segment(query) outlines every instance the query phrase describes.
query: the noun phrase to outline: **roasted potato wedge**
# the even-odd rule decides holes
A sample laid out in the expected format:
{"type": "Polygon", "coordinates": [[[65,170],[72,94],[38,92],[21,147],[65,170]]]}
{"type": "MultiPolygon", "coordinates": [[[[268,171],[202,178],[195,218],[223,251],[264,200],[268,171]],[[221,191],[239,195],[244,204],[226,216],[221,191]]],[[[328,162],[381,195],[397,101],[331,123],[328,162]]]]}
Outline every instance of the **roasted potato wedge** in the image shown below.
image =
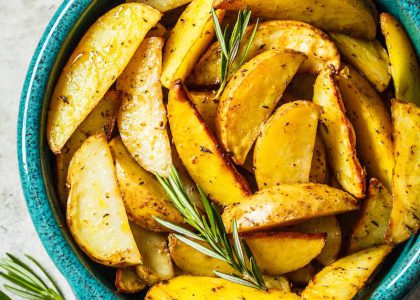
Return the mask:
{"type": "Polygon", "coordinates": [[[123,142],[127,149],[133,157],[143,168],[152,173],[156,173],[164,177],[168,176],[169,171],[172,164],[171,155],[171,149],[166,127],[167,123],[166,110],[162,100],[163,98],[160,80],[162,57],[162,51],[164,40],[160,37],[151,37],[143,40],[136,52],[123,72],[117,81],[117,89],[121,91],[122,99],[122,103],[118,117],[118,128],[123,142]]]}
{"type": "Polygon", "coordinates": [[[67,199],[67,191],[66,182],[69,164],[74,154],[88,137],[102,132],[109,139],[111,136],[115,127],[117,114],[121,103],[119,95],[115,90],[109,90],[94,109],[79,126],[73,133],[62,149],[61,153],[56,156],[57,170],[57,190],[59,199],[63,207],[65,207],[67,199]]]}
{"type": "Polygon", "coordinates": [[[320,136],[319,129],[315,141],[313,155],[311,164],[311,168],[309,176],[309,181],[317,183],[324,183],[324,184],[328,182],[328,171],[326,157],[326,153],[325,146],[320,136]]]}
{"type": "Polygon", "coordinates": [[[330,164],[335,176],[342,187],[348,192],[358,198],[363,198],[365,194],[366,178],[366,174],[359,161],[356,154],[356,137],[352,125],[346,116],[343,102],[341,96],[334,74],[333,70],[326,69],[320,73],[315,83],[313,101],[322,107],[320,120],[322,126],[320,126],[321,135],[325,144],[330,164]]]}
{"type": "Polygon", "coordinates": [[[118,292],[129,293],[127,294],[137,293],[147,287],[147,284],[138,276],[136,272],[135,267],[128,267],[126,268],[121,268],[117,269],[116,274],[115,284],[118,291],[118,292]]]}
{"type": "Polygon", "coordinates": [[[155,216],[179,225],[185,224],[184,218],[175,207],[167,196],[166,193],[157,180],[153,175],[145,170],[135,162],[123,144],[120,137],[116,137],[110,143],[110,148],[113,156],[118,183],[128,218],[132,222],[149,230],[156,231],[167,231],[167,229],[158,224],[154,218],[155,216]]]}
{"type": "MultiPolygon", "coordinates": [[[[306,265],[320,253],[325,244],[326,234],[308,234],[289,232],[274,232],[270,233],[264,232],[241,235],[250,248],[262,273],[274,275],[278,275],[290,272],[298,269],[306,265]]],[[[175,236],[169,235],[169,247],[172,258],[177,266],[181,269],[192,275],[205,276],[215,276],[212,270],[228,273],[234,273],[234,270],[226,263],[220,260],[213,258],[202,253],[188,245],[180,241],[175,236]]]]}
{"type": "Polygon", "coordinates": [[[167,245],[167,234],[159,233],[148,231],[139,226],[131,223],[131,228],[133,235],[143,259],[142,263],[136,266],[135,265],[135,270],[139,277],[148,284],[154,284],[174,277],[174,269],[167,245]]]}
{"type": "Polygon", "coordinates": [[[217,109],[219,101],[214,100],[216,94],[215,91],[190,91],[191,100],[193,104],[194,104],[200,115],[206,124],[211,130],[214,133],[216,133],[216,128],[215,121],[217,113],[217,109]]]}
{"type": "MultiPolygon", "coordinates": [[[[338,51],[334,44],[326,34],[314,27],[305,23],[294,21],[267,21],[259,24],[254,38],[251,44],[247,55],[245,61],[248,61],[261,53],[271,49],[283,50],[288,49],[296,51],[305,54],[308,58],[300,67],[300,72],[308,72],[317,74],[324,68],[332,65],[338,70],[340,66],[340,59],[338,51]]],[[[217,41],[205,53],[197,64],[194,71],[196,84],[206,86],[220,83],[219,77],[220,69],[220,47],[217,41]]],[[[249,26],[243,38],[242,44],[247,45],[253,30],[253,26],[249,26]]],[[[237,57],[241,57],[246,48],[242,45],[239,50],[237,57]]]]}
{"type": "Polygon", "coordinates": [[[374,38],[376,34],[376,20],[370,8],[364,0],[309,0],[296,2],[292,0],[273,0],[268,3],[263,0],[216,0],[214,6],[221,9],[230,10],[240,10],[247,7],[256,15],[269,18],[281,20],[294,20],[301,21],[312,24],[324,30],[343,32],[356,36],[364,37],[370,39],[374,38]]]}
{"type": "Polygon", "coordinates": [[[58,80],[50,104],[46,128],[47,140],[51,149],[55,154],[60,153],[63,147],[72,134],[80,124],[94,108],[126,66],[149,29],[157,23],[161,17],[161,13],[149,6],[138,3],[121,4],[108,12],[96,21],[85,34],[69,59],[58,80]]]}
{"type": "Polygon", "coordinates": [[[182,81],[176,81],[173,85],[169,92],[168,115],[171,131],[176,148],[183,163],[192,178],[204,191],[212,199],[218,203],[224,205],[234,203],[239,201],[250,194],[249,188],[247,183],[244,179],[236,170],[229,158],[199,114],[199,113],[190,100],[191,98],[182,81]]]}
{"type": "Polygon", "coordinates": [[[319,109],[317,105],[309,101],[296,101],[282,105],[268,120],[261,128],[256,142],[254,154],[254,169],[256,179],[259,189],[267,188],[285,183],[302,183],[309,182],[309,178],[314,150],[314,146],[316,137],[319,113],[319,109]]]}
{"type": "Polygon", "coordinates": [[[389,58],[387,53],[378,40],[368,40],[356,38],[347,35],[336,33],[330,33],[331,36],[344,58],[366,76],[370,83],[375,87],[377,91],[382,92],[387,88],[391,78],[389,71],[389,58]]]}
{"type": "Polygon", "coordinates": [[[126,0],[126,2],[138,2],[146,4],[153,7],[161,12],[165,12],[171,10],[189,3],[192,0],[126,0]]]}
{"type": "Polygon", "coordinates": [[[233,76],[233,78],[227,85],[221,96],[217,111],[216,126],[218,136],[227,151],[232,155],[232,159],[239,165],[244,164],[248,153],[257,138],[259,129],[262,123],[267,120],[274,110],[284,91],[299,67],[306,58],[303,54],[292,51],[285,51],[269,50],[257,56],[242,66],[233,76]],[[276,78],[276,80],[267,80],[267,78],[276,78]]]}
{"type": "Polygon", "coordinates": [[[264,280],[267,287],[267,288],[271,289],[275,289],[290,293],[291,291],[291,287],[290,283],[286,277],[285,276],[277,275],[263,275],[264,280]]]}
{"type": "Polygon", "coordinates": [[[420,204],[419,200],[420,194],[420,108],[413,104],[403,102],[396,100],[392,100],[391,106],[393,127],[393,134],[395,146],[395,165],[393,174],[392,195],[393,199],[392,210],[387,235],[387,240],[395,243],[399,243],[407,239],[418,231],[419,227],[420,211],[420,204]]]}
{"type": "Polygon", "coordinates": [[[346,66],[340,72],[338,79],[338,83],[343,102],[346,108],[348,117],[352,124],[356,134],[357,148],[361,161],[363,161],[369,175],[379,179],[389,190],[391,189],[392,173],[394,162],[392,137],[391,119],[381,98],[366,80],[354,69],[346,66]]]}
{"type": "Polygon", "coordinates": [[[341,230],[340,226],[337,220],[334,216],[330,216],[306,221],[298,224],[289,228],[291,231],[304,232],[302,233],[312,234],[327,233],[326,243],[320,254],[315,259],[325,266],[330,264],[335,261],[338,257],[341,249],[341,243],[342,239],[341,230]]]}
{"type": "Polygon", "coordinates": [[[304,220],[333,215],[358,209],[357,200],[349,194],[341,190],[330,187],[326,185],[313,183],[305,183],[301,184],[283,184],[279,186],[266,189],[260,191],[255,194],[244,199],[239,203],[234,204],[227,207],[222,214],[222,218],[228,232],[232,231],[231,219],[236,219],[238,225],[239,231],[244,232],[264,230],[270,228],[292,225],[304,220]]]}
{"type": "Polygon", "coordinates": [[[296,294],[274,289],[269,289],[267,292],[231,282],[224,279],[218,278],[195,276],[179,276],[166,282],[155,285],[149,290],[146,296],[145,300],[179,299],[196,299],[219,300],[255,299],[274,300],[299,300],[300,298],[296,294]]]}
{"type": "Polygon", "coordinates": [[[301,296],[302,300],[323,299],[334,299],[351,300],[363,286],[370,276],[392,249],[390,246],[384,245],[385,246],[372,247],[342,258],[330,265],[326,267],[314,277],[303,292],[301,296]]]}
{"type": "Polygon", "coordinates": [[[386,234],[391,213],[392,199],[390,192],[383,186],[379,180],[372,178],[369,185],[367,198],[364,201],[357,221],[350,238],[348,253],[353,253],[363,249],[378,245],[381,245],[385,243],[385,234],[386,234]]]}
{"type": "Polygon", "coordinates": [[[305,285],[309,283],[312,278],[314,277],[317,272],[317,268],[315,267],[314,263],[309,263],[309,264],[299,269],[292,272],[286,274],[286,277],[295,284],[301,285],[305,285]]]}
{"type": "Polygon", "coordinates": [[[66,219],[69,229],[80,248],[92,259],[97,262],[108,266],[123,267],[134,265],[141,263],[142,259],[130,229],[122,198],[119,190],[111,153],[104,135],[100,134],[89,137],[76,152],[70,164],[67,180],[69,191],[66,219]]]}
{"type": "MultiPolygon", "coordinates": [[[[187,7],[178,20],[175,26],[171,31],[168,40],[166,41],[163,62],[161,81],[166,88],[170,88],[172,81],[179,79],[185,80],[192,71],[196,63],[202,54],[214,38],[215,34],[211,11],[213,0],[193,0],[187,7]]],[[[216,10],[219,20],[223,19],[224,14],[224,10],[216,10]]]]}
{"type": "Polygon", "coordinates": [[[382,13],[380,16],[380,26],[385,39],[386,46],[388,51],[391,67],[391,73],[395,89],[395,97],[400,100],[414,103],[420,107],[420,68],[418,58],[409,38],[404,30],[404,27],[391,15],[387,13],[382,13]]]}

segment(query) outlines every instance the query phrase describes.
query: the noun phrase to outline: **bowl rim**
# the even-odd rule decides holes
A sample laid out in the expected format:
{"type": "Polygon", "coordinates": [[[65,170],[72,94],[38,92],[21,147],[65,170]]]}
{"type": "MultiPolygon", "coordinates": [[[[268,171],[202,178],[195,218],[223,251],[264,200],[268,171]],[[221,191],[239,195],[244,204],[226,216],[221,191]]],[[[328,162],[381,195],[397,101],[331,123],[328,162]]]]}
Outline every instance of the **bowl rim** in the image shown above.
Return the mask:
{"type": "MultiPolygon", "coordinates": [[[[41,140],[45,134],[41,130],[43,99],[52,67],[66,38],[80,17],[95,1],[87,0],[67,0],[62,3],[47,26],[36,48],[28,69],[22,90],[18,115],[17,132],[17,152],[20,177],[23,193],[33,224],[42,243],[48,254],[58,269],[66,279],[77,298],[84,299],[88,294],[90,299],[119,299],[120,297],[103,284],[92,271],[86,268],[67,239],[63,227],[54,211],[47,190],[47,183],[42,165],[41,140]]],[[[407,242],[397,260],[371,296],[371,299],[401,299],[409,294],[416,285],[420,277],[420,238],[417,234],[407,242]]]]}

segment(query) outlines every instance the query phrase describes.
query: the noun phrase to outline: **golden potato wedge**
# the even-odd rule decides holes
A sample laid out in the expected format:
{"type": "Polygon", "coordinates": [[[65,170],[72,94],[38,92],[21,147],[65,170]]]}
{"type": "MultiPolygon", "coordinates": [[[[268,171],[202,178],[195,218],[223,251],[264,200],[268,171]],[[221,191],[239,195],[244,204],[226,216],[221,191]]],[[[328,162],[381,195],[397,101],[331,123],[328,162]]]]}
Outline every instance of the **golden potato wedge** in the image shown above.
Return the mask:
{"type": "Polygon", "coordinates": [[[294,20],[301,21],[312,24],[319,28],[331,31],[344,32],[353,35],[373,39],[376,34],[376,20],[365,0],[308,0],[304,1],[282,0],[272,0],[269,4],[263,0],[216,0],[214,6],[221,9],[230,10],[240,10],[247,7],[256,15],[269,18],[281,20],[294,20]]]}
{"type": "Polygon", "coordinates": [[[89,137],[76,152],[70,164],[67,180],[69,191],[66,218],[69,229],[80,248],[94,261],[108,266],[123,267],[134,265],[141,263],[142,259],[130,229],[122,198],[119,190],[111,153],[104,135],[100,134],[89,137]]]}
{"type": "MultiPolygon", "coordinates": [[[[193,0],[181,15],[178,21],[170,34],[165,46],[161,79],[163,86],[170,89],[172,81],[179,79],[185,80],[192,71],[197,61],[213,39],[215,35],[214,26],[211,11],[213,0],[193,0]]],[[[224,14],[224,10],[216,10],[219,20],[223,19],[224,14]]]]}
{"type": "Polygon", "coordinates": [[[392,173],[394,162],[392,136],[391,119],[381,98],[371,86],[357,71],[347,65],[340,72],[338,79],[338,83],[343,102],[346,108],[348,117],[352,124],[356,134],[357,148],[361,161],[363,161],[369,175],[379,179],[388,189],[391,189],[392,173]]]}
{"type": "MultiPolygon", "coordinates": [[[[265,274],[278,275],[290,272],[298,269],[306,265],[320,253],[325,244],[326,234],[308,234],[289,232],[262,232],[242,235],[253,253],[261,272],[265,274]]],[[[212,270],[228,273],[234,273],[234,270],[226,263],[217,259],[208,256],[180,241],[175,236],[169,235],[169,247],[172,258],[177,266],[181,269],[192,275],[207,276],[215,276],[212,270]]]]}
{"type": "Polygon", "coordinates": [[[244,164],[248,153],[257,137],[259,129],[262,123],[267,120],[276,107],[286,87],[293,77],[299,67],[306,58],[303,54],[292,51],[285,51],[269,50],[257,56],[239,68],[227,85],[221,96],[217,111],[216,126],[218,136],[227,151],[231,154],[234,161],[240,165],[244,164]],[[276,78],[276,80],[268,80],[268,78],[276,78]]]}
{"type": "Polygon", "coordinates": [[[326,69],[319,74],[315,84],[313,101],[322,107],[321,115],[320,119],[321,123],[320,130],[327,152],[329,159],[329,164],[335,176],[342,187],[348,192],[358,198],[363,198],[365,194],[366,180],[366,174],[359,161],[356,154],[356,137],[352,125],[346,116],[344,106],[338,86],[334,75],[334,71],[330,69],[326,69]]]}
{"type": "Polygon", "coordinates": [[[216,128],[215,121],[217,113],[218,100],[214,100],[216,93],[215,91],[190,91],[191,100],[193,104],[194,104],[200,115],[206,124],[211,130],[214,133],[216,133],[216,128]]]}
{"type": "Polygon", "coordinates": [[[128,218],[132,222],[149,230],[156,231],[167,231],[167,228],[161,226],[154,218],[155,216],[179,225],[185,224],[184,218],[175,207],[167,196],[166,193],[157,180],[155,176],[145,170],[135,162],[123,144],[120,137],[116,137],[110,143],[110,148],[113,156],[118,183],[128,218]]]}
{"type": "Polygon", "coordinates": [[[331,36],[344,58],[366,76],[370,83],[375,87],[377,91],[382,92],[387,88],[391,78],[388,68],[389,68],[389,58],[387,53],[378,40],[368,40],[356,38],[347,35],[336,33],[330,33],[331,36]]]}
{"type": "Polygon", "coordinates": [[[342,258],[330,265],[326,267],[313,278],[301,295],[302,300],[323,299],[334,299],[351,300],[363,286],[370,276],[392,249],[390,246],[384,245],[385,246],[372,247],[342,258]]]}
{"type": "Polygon", "coordinates": [[[48,144],[54,153],[60,153],[63,147],[74,131],[98,103],[126,66],[149,29],[153,27],[160,19],[161,13],[149,6],[138,3],[121,4],[97,20],[85,34],[69,59],[59,78],[52,97],[49,109],[46,130],[48,144]]]}
{"type": "Polygon", "coordinates": [[[314,264],[315,263],[309,263],[309,264],[299,269],[292,272],[286,274],[286,277],[295,284],[301,285],[304,284],[304,285],[308,284],[318,271],[314,264]]]}
{"type": "Polygon", "coordinates": [[[393,201],[392,210],[386,239],[395,243],[400,243],[416,233],[419,229],[420,211],[420,204],[419,200],[420,194],[420,108],[413,104],[403,102],[396,100],[392,100],[391,105],[393,128],[393,134],[395,146],[395,165],[393,174],[392,193],[393,201]]]}
{"type": "Polygon", "coordinates": [[[163,98],[160,80],[162,56],[162,49],[164,41],[162,37],[151,37],[143,40],[139,47],[122,74],[117,81],[117,89],[122,92],[122,103],[118,117],[118,128],[123,142],[127,149],[133,157],[143,168],[152,173],[156,173],[164,177],[168,176],[169,171],[172,164],[170,143],[167,132],[167,120],[165,107],[162,100],[163,98]]]}
{"type": "Polygon", "coordinates": [[[328,181],[328,171],[326,159],[326,153],[325,146],[320,136],[319,129],[315,140],[314,149],[311,165],[311,168],[309,176],[309,182],[322,183],[326,184],[328,181]]]}
{"type": "Polygon", "coordinates": [[[174,277],[174,270],[172,261],[169,252],[167,242],[167,234],[153,232],[146,230],[141,227],[131,223],[130,226],[139,250],[143,259],[142,263],[136,266],[135,265],[135,270],[139,277],[148,284],[154,284],[174,277]]]}
{"type": "Polygon", "coordinates": [[[418,58],[409,38],[404,30],[404,27],[391,15],[387,13],[382,13],[380,16],[380,26],[385,39],[391,65],[391,73],[395,89],[395,97],[400,100],[414,103],[420,107],[420,68],[418,58]]]}
{"type": "Polygon", "coordinates": [[[274,289],[269,289],[267,292],[231,282],[224,279],[218,278],[195,276],[179,276],[166,282],[155,285],[149,290],[146,296],[145,300],[179,299],[190,299],[225,300],[250,299],[279,300],[299,300],[300,298],[296,294],[274,289]]]}
{"type": "Polygon", "coordinates": [[[115,284],[118,291],[119,292],[131,294],[132,293],[137,293],[147,287],[147,284],[138,276],[136,272],[135,267],[128,267],[126,268],[121,268],[117,269],[116,274],[115,284]]]}
{"type": "Polygon", "coordinates": [[[236,170],[229,158],[201,117],[191,101],[191,98],[182,81],[176,81],[173,85],[169,92],[168,115],[171,131],[176,148],[184,165],[191,177],[204,191],[212,199],[218,203],[224,205],[234,203],[239,201],[250,194],[248,184],[236,170]]]}
{"type": "MultiPolygon", "coordinates": [[[[267,21],[259,24],[254,38],[250,46],[245,62],[266,51],[272,49],[282,50],[289,49],[305,54],[308,58],[300,67],[300,71],[318,74],[324,67],[332,65],[338,70],[340,66],[340,59],[338,51],[335,45],[327,35],[318,29],[308,24],[295,21],[267,21]]],[[[220,47],[217,41],[205,53],[197,64],[194,71],[196,84],[206,86],[220,83],[219,77],[220,73],[220,47]]],[[[243,38],[242,43],[237,56],[239,59],[244,51],[253,30],[253,26],[249,26],[243,38]]]]}
{"type": "Polygon", "coordinates": [[[310,174],[318,123],[319,109],[317,105],[309,101],[295,101],[283,105],[275,112],[261,128],[256,142],[254,154],[254,169],[256,179],[259,189],[267,188],[285,183],[304,183],[309,181],[310,174]]]}
{"type": "Polygon", "coordinates": [[[385,243],[385,234],[386,234],[391,213],[392,199],[390,192],[383,186],[379,180],[372,178],[369,185],[367,198],[364,201],[357,221],[350,237],[348,253],[353,253],[366,248],[378,245],[381,245],[385,243]]]}
{"type": "Polygon", "coordinates": [[[286,277],[285,276],[277,275],[264,275],[263,273],[263,277],[267,288],[271,289],[275,289],[290,293],[291,291],[291,287],[290,283],[286,277]]]}
{"type": "Polygon", "coordinates": [[[313,183],[305,183],[301,184],[283,184],[279,186],[262,190],[253,195],[243,199],[240,203],[236,203],[227,207],[222,214],[222,218],[228,232],[232,231],[231,219],[236,219],[238,225],[239,231],[244,232],[263,230],[270,228],[292,225],[304,220],[333,215],[358,209],[357,200],[349,194],[341,190],[330,187],[326,185],[313,183]]]}
{"type": "Polygon", "coordinates": [[[290,227],[288,229],[309,234],[327,233],[326,243],[320,254],[315,259],[325,266],[330,264],[335,261],[338,257],[341,249],[341,243],[342,239],[341,230],[340,226],[337,220],[334,216],[325,217],[309,220],[290,227]]]}
{"type": "Polygon", "coordinates": [[[119,95],[115,90],[109,90],[94,109],[79,126],[73,133],[64,146],[61,152],[56,156],[57,172],[57,188],[58,196],[63,208],[66,204],[68,191],[67,192],[66,182],[69,164],[74,154],[89,136],[103,132],[108,139],[110,138],[113,132],[116,121],[117,114],[121,103],[119,95]]]}
{"type": "Polygon", "coordinates": [[[153,7],[161,12],[165,12],[171,10],[189,3],[192,0],[126,0],[126,2],[138,2],[146,4],[153,7]]]}

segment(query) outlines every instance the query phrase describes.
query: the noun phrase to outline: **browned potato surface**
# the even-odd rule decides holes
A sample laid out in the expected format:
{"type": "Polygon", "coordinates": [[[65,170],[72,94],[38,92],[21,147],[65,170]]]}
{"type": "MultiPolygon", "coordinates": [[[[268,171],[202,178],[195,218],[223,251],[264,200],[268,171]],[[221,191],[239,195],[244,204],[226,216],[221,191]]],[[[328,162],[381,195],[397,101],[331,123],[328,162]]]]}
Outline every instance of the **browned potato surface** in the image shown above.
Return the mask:
{"type": "Polygon", "coordinates": [[[93,109],[122,72],[131,58],[146,34],[160,19],[161,13],[149,6],[138,3],[121,4],[111,10],[97,20],[85,34],[69,59],[60,76],[51,99],[48,115],[46,130],[48,144],[54,153],[60,153],[63,147],[74,131],[93,109]]]}
{"type": "Polygon", "coordinates": [[[204,191],[211,199],[220,204],[225,205],[240,201],[250,193],[248,185],[244,178],[237,172],[231,161],[208,127],[204,122],[199,113],[192,103],[189,94],[184,85],[181,81],[177,81],[173,85],[169,92],[168,115],[171,131],[176,148],[183,163],[192,178],[204,191]]]}
{"type": "Polygon", "coordinates": [[[239,231],[243,232],[263,230],[276,227],[291,225],[303,220],[332,215],[354,210],[358,208],[357,201],[353,196],[341,190],[330,187],[326,185],[313,183],[305,183],[301,184],[283,184],[279,186],[262,190],[253,195],[243,199],[240,203],[236,203],[227,207],[223,213],[222,218],[228,232],[232,231],[231,219],[236,219],[238,225],[239,231]]]}

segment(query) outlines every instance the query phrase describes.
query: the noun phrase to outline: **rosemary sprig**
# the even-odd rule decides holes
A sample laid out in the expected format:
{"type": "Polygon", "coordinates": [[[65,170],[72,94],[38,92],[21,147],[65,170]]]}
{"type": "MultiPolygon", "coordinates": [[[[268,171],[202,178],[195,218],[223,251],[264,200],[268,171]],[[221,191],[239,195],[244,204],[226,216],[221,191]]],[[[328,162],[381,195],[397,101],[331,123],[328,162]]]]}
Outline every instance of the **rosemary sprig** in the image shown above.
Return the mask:
{"type": "Polygon", "coordinates": [[[155,175],[175,206],[183,216],[186,222],[199,232],[196,233],[172,223],[155,217],[160,224],[176,232],[175,236],[181,241],[201,252],[214,258],[224,261],[230,265],[238,274],[228,274],[216,271],[212,271],[218,276],[236,283],[262,290],[267,290],[266,286],[260,270],[249,247],[243,239],[239,237],[236,220],[232,220],[233,236],[233,243],[231,243],[227,233],[217,206],[211,203],[201,188],[197,185],[206,215],[201,215],[196,207],[188,196],[181,181],[176,169],[172,166],[170,173],[168,178],[163,178],[158,175],[155,175]],[[201,245],[194,240],[204,242],[208,244],[210,248],[201,245]]]}
{"type": "MultiPolygon", "coordinates": [[[[0,276],[13,285],[7,284],[3,284],[3,287],[9,292],[24,299],[43,300],[64,300],[64,297],[60,289],[51,277],[41,265],[32,257],[28,255],[25,255],[41,272],[48,281],[43,280],[30,266],[11,254],[6,253],[6,257],[3,257],[0,261],[0,276]]],[[[5,294],[6,293],[0,291],[0,299],[12,299],[5,294]]]]}
{"type": "Polygon", "coordinates": [[[235,59],[238,54],[245,32],[251,17],[251,11],[247,8],[238,12],[237,20],[231,33],[228,32],[228,27],[227,25],[223,33],[214,8],[212,8],[212,14],[216,35],[220,45],[221,53],[220,82],[220,86],[215,97],[219,98],[227,84],[228,80],[233,73],[236,72],[243,63],[250,48],[252,42],[255,36],[259,21],[259,18],[257,20],[252,33],[243,52],[241,57],[234,67],[233,66],[235,59]]]}

